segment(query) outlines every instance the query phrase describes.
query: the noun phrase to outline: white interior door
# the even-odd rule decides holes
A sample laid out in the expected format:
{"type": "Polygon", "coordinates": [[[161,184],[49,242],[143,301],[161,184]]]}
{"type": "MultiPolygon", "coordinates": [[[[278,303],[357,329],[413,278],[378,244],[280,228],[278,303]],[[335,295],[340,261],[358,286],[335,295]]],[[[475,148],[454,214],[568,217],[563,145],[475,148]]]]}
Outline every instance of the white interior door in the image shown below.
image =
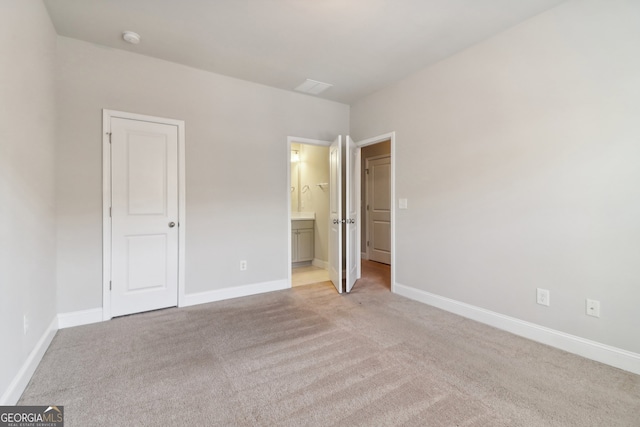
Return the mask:
{"type": "Polygon", "coordinates": [[[117,316],[168,307],[177,305],[178,289],[178,128],[174,125],[113,117],[111,121],[111,205],[112,209],[111,232],[111,315],[117,316]]]}
{"type": "Polygon", "coordinates": [[[391,210],[390,187],[390,157],[385,157],[369,160],[367,160],[367,203],[368,221],[367,225],[368,235],[368,251],[369,259],[375,261],[386,264],[391,264],[391,210]]]}
{"type": "Polygon", "coordinates": [[[360,235],[359,231],[360,221],[359,216],[360,208],[359,204],[360,196],[360,149],[348,135],[345,142],[345,183],[346,195],[345,199],[346,203],[345,209],[346,267],[346,292],[350,292],[356,281],[360,276],[360,235]]]}
{"type": "Polygon", "coordinates": [[[330,145],[329,161],[330,173],[330,194],[329,235],[329,244],[328,248],[329,268],[329,273],[330,279],[339,293],[342,293],[342,189],[342,168],[341,163],[342,137],[338,136],[334,142],[330,145]]]}

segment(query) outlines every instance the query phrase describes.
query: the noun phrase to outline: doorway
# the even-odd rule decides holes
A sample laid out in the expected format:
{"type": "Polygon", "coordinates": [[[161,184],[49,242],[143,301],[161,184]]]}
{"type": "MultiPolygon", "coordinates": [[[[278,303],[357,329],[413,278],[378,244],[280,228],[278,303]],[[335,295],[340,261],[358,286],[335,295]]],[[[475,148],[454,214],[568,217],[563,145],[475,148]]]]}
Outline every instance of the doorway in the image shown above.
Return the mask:
{"type": "Polygon", "coordinates": [[[289,162],[290,262],[290,283],[292,287],[301,286],[329,280],[328,271],[329,177],[329,146],[330,142],[311,140],[300,138],[289,138],[289,162]]]}
{"type": "MultiPolygon", "coordinates": [[[[385,155],[389,158],[387,168],[389,185],[388,198],[389,202],[387,227],[389,231],[387,244],[388,264],[384,264],[386,269],[390,272],[390,291],[395,291],[395,176],[395,131],[385,134],[359,141],[354,143],[348,136],[344,138],[345,142],[343,153],[347,159],[351,159],[347,168],[352,171],[357,171],[355,179],[348,179],[352,185],[355,181],[357,186],[347,185],[343,203],[348,199],[347,206],[353,207],[358,205],[357,209],[352,210],[339,220],[334,218],[334,221],[343,221],[345,234],[352,243],[351,249],[358,248],[354,255],[340,244],[332,249],[342,254],[337,257],[345,261],[343,254],[352,260],[357,257],[355,264],[357,271],[343,269],[341,276],[344,277],[350,275],[358,279],[361,275],[361,259],[367,257],[366,252],[361,249],[367,246],[361,244],[361,240],[366,238],[366,234],[362,231],[365,219],[364,202],[365,182],[360,173],[365,168],[360,165],[365,162],[361,158],[363,149],[367,152],[378,150],[382,147],[386,147],[385,155]]],[[[291,158],[291,148],[297,143],[308,144],[318,146],[330,147],[342,138],[340,136],[334,142],[292,137],[288,137],[287,158],[291,158]]],[[[287,197],[289,213],[288,217],[290,225],[293,214],[291,213],[293,200],[292,195],[293,190],[292,186],[295,178],[292,174],[292,168],[288,167],[288,186],[287,197]]],[[[289,283],[292,283],[291,254],[292,244],[290,242],[288,263],[289,283]]],[[[348,293],[352,288],[342,282],[342,289],[334,282],[339,292],[346,289],[348,293]]],[[[291,226],[289,225],[289,242],[292,237],[291,226]]],[[[347,258],[345,265],[354,266],[347,258]]],[[[345,169],[342,169],[342,173],[337,175],[345,176],[345,169]]],[[[338,169],[347,166],[343,164],[338,169]]]]}
{"type": "Polygon", "coordinates": [[[180,305],[184,297],[184,233],[185,227],[184,172],[184,122],[180,121],[109,110],[103,110],[103,121],[103,319],[180,305]]]}
{"type": "MultiPolygon", "coordinates": [[[[307,208],[301,212],[293,212],[288,215],[291,222],[289,229],[291,240],[289,247],[289,261],[301,261],[300,245],[304,242],[301,230],[307,227],[317,227],[319,231],[317,235],[321,239],[326,238],[326,264],[330,280],[338,292],[349,292],[360,274],[360,248],[358,231],[360,226],[359,211],[360,175],[360,149],[349,136],[339,136],[333,141],[321,141],[290,137],[288,139],[288,158],[300,157],[300,153],[292,148],[301,145],[321,146],[328,148],[319,158],[319,163],[327,164],[319,183],[309,182],[300,182],[301,194],[315,187],[319,187],[322,191],[328,211],[309,212],[307,208]],[[325,212],[329,215],[324,218],[315,218],[325,212]],[[326,224],[327,235],[322,231],[326,224]],[[310,222],[317,219],[315,226],[310,222]]],[[[294,169],[288,167],[288,202],[290,209],[292,205],[291,193],[295,192],[291,173],[294,169]]],[[[292,284],[292,269],[290,269],[289,279],[292,284]]],[[[304,165],[299,165],[297,170],[304,170],[304,165]]]]}
{"type": "Polygon", "coordinates": [[[390,142],[389,140],[362,148],[363,173],[362,178],[362,213],[363,221],[361,246],[363,249],[362,258],[368,260],[390,265],[391,261],[391,168],[390,142]]]}
{"type": "Polygon", "coordinates": [[[361,258],[368,268],[388,278],[390,292],[395,292],[395,209],[395,132],[391,132],[356,142],[361,151],[361,207],[360,211],[361,223],[360,232],[361,258]]]}

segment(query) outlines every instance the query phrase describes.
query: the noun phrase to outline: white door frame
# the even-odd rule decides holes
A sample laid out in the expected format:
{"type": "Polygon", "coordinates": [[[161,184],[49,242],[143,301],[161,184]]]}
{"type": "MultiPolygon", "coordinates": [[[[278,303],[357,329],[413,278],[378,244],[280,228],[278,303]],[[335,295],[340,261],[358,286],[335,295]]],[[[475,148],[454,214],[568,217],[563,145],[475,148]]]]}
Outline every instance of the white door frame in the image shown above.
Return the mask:
{"type": "Polygon", "coordinates": [[[185,151],[185,121],[103,109],[102,156],[103,160],[103,259],[103,320],[111,320],[111,294],[110,290],[111,274],[111,175],[111,146],[110,142],[112,118],[119,118],[171,125],[175,125],[178,129],[178,292],[177,299],[179,308],[185,305],[185,247],[186,225],[186,203],[185,192],[186,188],[185,151]]]}
{"type": "Polygon", "coordinates": [[[288,281],[289,287],[292,287],[292,267],[291,258],[292,260],[291,233],[291,190],[290,192],[291,184],[291,147],[293,143],[297,143],[317,146],[321,146],[329,148],[333,141],[320,140],[298,137],[288,136],[287,139],[286,153],[287,169],[287,187],[286,185],[287,193],[287,240],[288,250],[287,261],[288,281]]]}
{"type": "MultiPolygon", "coordinates": [[[[356,145],[361,148],[389,140],[390,142],[390,191],[391,209],[390,213],[391,251],[391,292],[396,293],[396,246],[395,223],[396,214],[395,191],[395,161],[396,157],[395,152],[395,132],[388,133],[376,136],[360,141],[356,141],[356,145]]],[[[359,215],[358,221],[362,220],[359,215]]],[[[360,234],[362,229],[359,226],[360,234]]],[[[361,235],[357,237],[361,239],[361,235]]]]}
{"type": "MultiPolygon", "coordinates": [[[[391,160],[391,153],[373,156],[365,158],[365,169],[369,169],[369,162],[371,161],[383,159],[388,158],[391,160]]],[[[370,211],[365,209],[365,213],[364,220],[367,226],[366,235],[366,241],[370,241],[371,231],[369,222],[371,216],[370,211]]],[[[368,205],[370,196],[369,175],[367,175],[364,186],[365,186],[365,194],[364,201],[365,205],[368,205]]],[[[370,248],[368,245],[365,253],[368,261],[370,258],[370,248]]],[[[390,198],[390,204],[393,204],[393,200],[390,198]]]]}

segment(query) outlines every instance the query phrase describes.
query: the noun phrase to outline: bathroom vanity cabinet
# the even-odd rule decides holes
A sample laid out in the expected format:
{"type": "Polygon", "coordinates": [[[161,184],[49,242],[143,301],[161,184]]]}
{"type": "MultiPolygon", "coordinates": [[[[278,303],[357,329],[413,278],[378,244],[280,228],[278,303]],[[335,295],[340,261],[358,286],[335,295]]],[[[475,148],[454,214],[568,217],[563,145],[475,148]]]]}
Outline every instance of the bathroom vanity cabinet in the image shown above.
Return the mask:
{"type": "Polygon", "coordinates": [[[293,263],[308,261],[312,261],[314,257],[314,220],[294,220],[291,222],[292,230],[291,236],[292,260],[293,263]]]}

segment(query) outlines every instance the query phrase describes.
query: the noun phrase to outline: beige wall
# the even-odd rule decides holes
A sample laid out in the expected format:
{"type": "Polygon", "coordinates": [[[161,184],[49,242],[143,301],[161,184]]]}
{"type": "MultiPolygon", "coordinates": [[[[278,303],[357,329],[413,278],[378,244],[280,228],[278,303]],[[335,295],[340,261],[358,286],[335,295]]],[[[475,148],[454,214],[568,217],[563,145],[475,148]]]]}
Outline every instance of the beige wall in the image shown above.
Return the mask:
{"type": "Polygon", "coordinates": [[[348,130],[349,106],[230,78],[147,57],[66,38],[58,37],[58,111],[59,135],[57,196],[59,229],[58,250],[58,300],[61,313],[101,307],[102,242],[101,191],[101,108],[186,120],[186,187],[187,219],[186,255],[186,293],[190,294],[238,286],[287,279],[290,262],[287,256],[288,236],[286,180],[287,174],[287,137],[293,135],[315,139],[329,140],[348,130]],[[248,260],[248,271],[239,271],[240,259],[248,260]]]}
{"type": "Polygon", "coordinates": [[[55,32],[44,5],[39,1],[3,0],[0,4],[0,225],[0,358],[0,404],[13,404],[16,396],[9,393],[9,386],[56,316],[55,257],[55,208],[54,185],[55,135],[55,100],[54,70],[56,38],[55,32]],[[23,315],[28,316],[29,330],[25,336],[23,329],[23,315]]]}
{"type": "Polygon", "coordinates": [[[418,73],[352,105],[351,134],[360,139],[396,130],[396,197],[408,199],[408,210],[397,210],[397,282],[410,287],[637,353],[640,349],[637,329],[640,267],[640,125],[640,24],[640,2],[587,0],[568,2],[418,73]],[[601,300],[601,318],[585,315],[585,298],[601,300]],[[536,305],[536,287],[550,289],[551,307],[536,305]]]}

